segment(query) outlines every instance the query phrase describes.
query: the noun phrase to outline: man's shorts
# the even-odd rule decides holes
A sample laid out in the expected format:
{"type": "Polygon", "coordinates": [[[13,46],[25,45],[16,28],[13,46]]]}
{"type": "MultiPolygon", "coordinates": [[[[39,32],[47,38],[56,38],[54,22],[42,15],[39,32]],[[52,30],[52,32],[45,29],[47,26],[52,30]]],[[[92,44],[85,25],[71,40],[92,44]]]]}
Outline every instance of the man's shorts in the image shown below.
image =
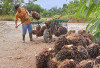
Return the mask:
{"type": "Polygon", "coordinates": [[[25,35],[27,31],[28,28],[28,32],[31,33],[32,33],[32,28],[31,24],[25,25],[26,24],[22,24],[23,35],[25,35]]]}

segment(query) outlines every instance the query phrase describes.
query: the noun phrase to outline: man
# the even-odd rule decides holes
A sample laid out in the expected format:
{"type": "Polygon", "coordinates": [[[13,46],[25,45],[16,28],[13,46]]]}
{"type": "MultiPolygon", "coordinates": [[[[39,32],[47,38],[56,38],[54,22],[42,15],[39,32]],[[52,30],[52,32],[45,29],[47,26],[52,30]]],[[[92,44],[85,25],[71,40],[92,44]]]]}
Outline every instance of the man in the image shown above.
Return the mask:
{"type": "Polygon", "coordinates": [[[15,22],[15,28],[19,27],[18,26],[17,23],[18,17],[21,21],[23,33],[23,42],[25,42],[25,37],[27,30],[28,29],[30,40],[31,41],[33,41],[32,36],[32,31],[31,20],[29,19],[29,15],[31,18],[31,16],[27,10],[23,8],[20,7],[20,5],[16,5],[15,8],[17,12],[16,11],[15,22]]]}

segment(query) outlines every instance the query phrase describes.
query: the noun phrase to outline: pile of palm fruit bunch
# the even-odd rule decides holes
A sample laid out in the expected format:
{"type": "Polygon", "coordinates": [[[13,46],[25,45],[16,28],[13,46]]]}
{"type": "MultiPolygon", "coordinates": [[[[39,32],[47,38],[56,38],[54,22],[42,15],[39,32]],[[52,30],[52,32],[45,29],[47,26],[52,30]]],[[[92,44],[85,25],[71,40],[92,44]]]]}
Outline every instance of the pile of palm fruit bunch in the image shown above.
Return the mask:
{"type": "Polygon", "coordinates": [[[43,36],[43,33],[46,28],[46,26],[42,26],[42,28],[39,24],[36,26],[36,30],[32,30],[32,34],[37,36],[38,37],[43,36]]]}
{"type": "MultiPolygon", "coordinates": [[[[39,59],[36,59],[37,68],[100,68],[100,44],[96,42],[97,43],[93,43],[92,40],[93,36],[90,34],[85,32],[87,31],[83,30],[80,30],[77,32],[74,30],[70,30],[70,32],[69,30],[65,36],[61,36],[57,39],[53,48],[51,49],[50,47],[48,51],[47,50],[47,55],[46,53],[45,57],[40,55],[40,54],[36,56],[41,57],[43,58],[39,59]]],[[[43,52],[40,53],[44,55],[44,49],[43,52]]]]}

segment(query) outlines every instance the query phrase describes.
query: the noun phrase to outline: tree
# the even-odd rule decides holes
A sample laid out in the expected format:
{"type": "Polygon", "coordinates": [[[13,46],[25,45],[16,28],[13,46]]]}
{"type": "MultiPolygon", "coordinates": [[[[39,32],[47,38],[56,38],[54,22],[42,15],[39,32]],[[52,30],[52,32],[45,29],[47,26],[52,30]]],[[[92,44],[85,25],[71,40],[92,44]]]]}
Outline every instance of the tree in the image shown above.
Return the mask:
{"type": "Polygon", "coordinates": [[[65,16],[65,14],[68,15],[74,15],[77,11],[80,5],[81,5],[78,0],[74,0],[76,1],[71,1],[70,3],[66,4],[63,5],[62,12],[65,16]]]}
{"type": "Polygon", "coordinates": [[[2,9],[0,13],[4,15],[14,14],[15,10],[14,12],[14,5],[18,3],[22,4],[23,2],[24,4],[24,0],[1,0],[0,3],[0,9],[2,9]]]}
{"type": "MultiPolygon", "coordinates": [[[[80,7],[78,11],[79,14],[84,14],[84,18],[86,19],[90,19],[88,18],[92,15],[90,14],[93,14],[94,12],[95,16],[96,19],[94,19],[90,20],[89,24],[88,24],[86,29],[88,33],[89,32],[92,33],[94,35],[93,39],[94,43],[95,41],[99,41],[100,43],[100,0],[88,0],[84,2],[80,7]]],[[[79,2],[82,3],[82,0],[79,2]]]]}
{"type": "Polygon", "coordinates": [[[28,0],[28,3],[32,3],[38,0],[28,0]]]}
{"type": "Polygon", "coordinates": [[[40,7],[42,6],[38,5],[37,5],[31,2],[31,3],[24,4],[26,5],[24,6],[29,12],[34,11],[39,12],[37,13],[43,12],[44,9],[40,7]]]}
{"type": "Polygon", "coordinates": [[[79,1],[71,1],[68,5],[68,7],[66,11],[68,14],[72,15],[76,13],[78,9],[78,6],[80,6],[79,1]]]}
{"type": "Polygon", "coordinates": [[[66,4],[64,4],[62,10],[63,14],[66,14],[66,10],[68,9],[68,5],[66,4]]]}

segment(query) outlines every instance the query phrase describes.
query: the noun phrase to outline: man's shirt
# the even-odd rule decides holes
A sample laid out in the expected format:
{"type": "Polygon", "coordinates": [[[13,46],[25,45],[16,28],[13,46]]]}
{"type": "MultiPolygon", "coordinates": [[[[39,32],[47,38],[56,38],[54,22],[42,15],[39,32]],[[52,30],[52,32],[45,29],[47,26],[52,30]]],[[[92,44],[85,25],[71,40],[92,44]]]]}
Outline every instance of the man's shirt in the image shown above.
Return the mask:
{"type": "Polygon", "coordinates": [[[31,23],[31,19],[30,21],[29,16],[27,10],[23,8],[21,8],[21,12],[20,13],[18,12],[16,13],[15,20],[16,22],[18,19],[18,17],[21,21],[21,23],[27,25],[31,23]]]}

